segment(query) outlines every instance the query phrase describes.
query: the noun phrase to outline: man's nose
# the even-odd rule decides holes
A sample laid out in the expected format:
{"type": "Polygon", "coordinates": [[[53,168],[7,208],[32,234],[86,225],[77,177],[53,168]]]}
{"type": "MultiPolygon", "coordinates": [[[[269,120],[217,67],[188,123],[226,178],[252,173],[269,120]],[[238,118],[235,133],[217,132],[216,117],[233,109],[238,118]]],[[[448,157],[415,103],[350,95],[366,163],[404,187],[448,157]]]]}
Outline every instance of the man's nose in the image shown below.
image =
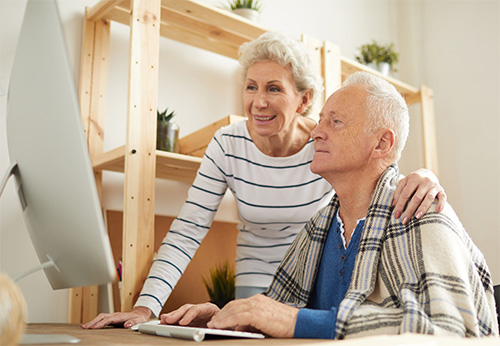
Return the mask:
{"type": "Polygon", "coordinates": [[[319,132],[320,132],[319,128],[319,124],[317,124],[315,128],[311,131],[311,135],[310,133],[312,139],[320,138],[319,137],[319,132]]]}

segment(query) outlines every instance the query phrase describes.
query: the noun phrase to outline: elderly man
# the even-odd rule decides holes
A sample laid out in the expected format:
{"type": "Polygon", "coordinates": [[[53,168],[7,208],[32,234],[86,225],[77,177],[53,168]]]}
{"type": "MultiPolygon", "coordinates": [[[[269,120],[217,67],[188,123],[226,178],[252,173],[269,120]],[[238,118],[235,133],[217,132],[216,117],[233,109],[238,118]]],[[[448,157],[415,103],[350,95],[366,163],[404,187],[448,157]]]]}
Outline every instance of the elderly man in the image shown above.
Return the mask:
{"type": "Polygon", "coordinates": [[[213,328],[235,328],[239,330],[257,330],[274,337],[341,338],[379,334],[394,334],[407,332],[433,334],[452,334],[475,337],[498,334],[492,283],[488,268],[482,255],[472,242],[451,207],[447,205],[442,213],[430,212],[420,219],[412,219],[406,226],[392,216],[391,203],[399,173],[397,165],[408,135],[409,122],[407,106],[395,88],[384,80],[367,73],[360,72],[350,76],[343,86],[328,99],[320,115],[320,122],[311,134],[316,144],[311,170],[325,178],[333,187],[336,193],[329,205],[317,213],[304,228],[291,246],[276,273],[272,284],[264,294],[231,302],[221,310],[211,304],[187,305],[161,317],[162,323],[201,324],[213,328]]]}

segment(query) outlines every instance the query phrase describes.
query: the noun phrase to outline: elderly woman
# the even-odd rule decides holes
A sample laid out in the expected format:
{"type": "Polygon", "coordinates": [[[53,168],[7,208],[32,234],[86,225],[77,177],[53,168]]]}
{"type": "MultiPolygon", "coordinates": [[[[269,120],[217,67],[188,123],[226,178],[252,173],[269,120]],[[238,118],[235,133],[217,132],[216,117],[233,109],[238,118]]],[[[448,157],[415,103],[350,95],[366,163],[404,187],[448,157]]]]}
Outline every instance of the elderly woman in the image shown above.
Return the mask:
{"type": "MultiPolygon", "coordinates": [[[[233,192],[238,206],[239,218],[235,274],[236,298],[242,298],[263,292],[270,282],[287,249],[304,225],[316,211],[327,204],[333,195],[331,184],[309,170],[314,151],[313,142],[309,134],[316,126],[315,120],[306,117],[313,100],[321,92],[321,81],[307,50],[303,44],[282,34],[267,32],[257,39],[241,46],[240,57],[243,79],[243,102],[247,120],[219,129],[207,149],[196,178],[188,194],[188,198],[162,244],[132,312],[99,315],[92,321],[81,326],[85,328],[100,328],[109,324],[122,324],[127,328],[147,320],[153,315],[158,316],[165,302],[209,229],[220,202],[228,188],[233,192]]],[[[395,217],[406,223],[416,210],[416,217],[422,217],[437,196],[441,207],[445,203],[446,197],[435,176],[427,171],[422,170],[402,179],[398,187],[395,217]],[[402,212],[410,196],[413,196],[404,213],[402,212]]]]}

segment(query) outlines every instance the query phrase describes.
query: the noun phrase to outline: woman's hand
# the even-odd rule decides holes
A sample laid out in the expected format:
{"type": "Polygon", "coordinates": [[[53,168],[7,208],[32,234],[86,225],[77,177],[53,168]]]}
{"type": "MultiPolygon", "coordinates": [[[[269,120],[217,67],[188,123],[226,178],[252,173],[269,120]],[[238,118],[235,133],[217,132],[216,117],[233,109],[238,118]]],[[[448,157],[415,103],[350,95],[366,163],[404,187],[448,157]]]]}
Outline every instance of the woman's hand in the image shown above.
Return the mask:
{"type": "Polygon", "coordinates": [[[82,328],[87,329],[99,329],[109,325],[119,325],[123,324],[124,328],[129,328],[136,324],[146,322],[150,319],[152,314],[151,310],[145,307],[134,307],[131,312],[102,313],[101,313],[91,321],[81,325],[82,328]]]}
{"type": "Polygon", "coordinates": [[[221,310],[214,304],[208,303],[192,305],[194,304],[186,304],[182,306],[178,309],[166,314],[163,314],[160,316],[161,324],[176,324],[184,326],[203,327],[207,327],[207,323],[221,310]]]}
{"type": "Polygon", "coordinates": [[[400,180],[395,192],[393,201],[394,211],[394,215],[397,220],[400,216],[403,224],[407,224],[413,215],[419,219],[426,213],[436,198],[438,199],[437,212],[441,212],[446,204],[447,198],[446,194],[437,177],[430,170],[424,169],[419,169],[400,180]],[[407,203],[406,210],[404,208],[407,203]]]}

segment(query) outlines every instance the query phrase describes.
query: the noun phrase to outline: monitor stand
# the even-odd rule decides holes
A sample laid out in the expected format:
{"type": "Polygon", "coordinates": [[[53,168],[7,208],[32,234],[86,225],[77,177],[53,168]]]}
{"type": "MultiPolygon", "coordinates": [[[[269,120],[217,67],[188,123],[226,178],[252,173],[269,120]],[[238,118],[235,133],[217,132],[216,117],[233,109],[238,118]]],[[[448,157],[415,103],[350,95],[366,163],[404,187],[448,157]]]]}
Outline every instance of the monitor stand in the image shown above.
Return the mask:
{"type": "MultiPolygon", "coordinates": [[[[24,334],[22,338],[20,343],[21,345],[40,344],[58,344],[79,343],[81,340],[75,337],[69,335],[63,334],[24,334]]],[[[48,254],[48,261],[22,274],[12,281],[17,282],[23,278],[37,271],[50,267],[54,267],[59,270],[56,264],[48,254]]],[[[4,190],[10,177],[16,173],[17,167],[17,163],[13,162],[9,167],[6,173],[0,182],[0,198],[4,190]]],[[[21,291],[18,293],[22,295],[21,291]]]]}
{"type": "Polygon", "coordinates": [[[69,335],[63,334],[24,334],[21,340],[20,345],[43,344],[67,344],[69,343],[74,344],[78,343],[82,340],[69,335]]]}

